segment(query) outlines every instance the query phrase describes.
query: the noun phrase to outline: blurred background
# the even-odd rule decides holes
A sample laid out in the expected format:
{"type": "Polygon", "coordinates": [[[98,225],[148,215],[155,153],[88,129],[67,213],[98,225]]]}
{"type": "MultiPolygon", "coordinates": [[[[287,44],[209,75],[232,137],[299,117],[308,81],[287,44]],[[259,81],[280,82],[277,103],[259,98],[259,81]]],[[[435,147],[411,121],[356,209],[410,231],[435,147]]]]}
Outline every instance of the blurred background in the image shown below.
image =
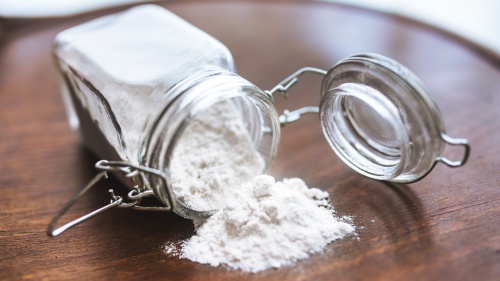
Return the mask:
{"type": "MultiPolygon", "coordinates": [[[[335,2],[371,9],[412,19],[448,32],[478,46],[500,57],[500,0],[421,0],[417,1],[413,0],[322,0],[326,2],[335,2]]],[[[35,0],[0,0],[0,17],[6,19],[62,17],[113,6],[152,1],[136,0],[47,0],[43,1],[35,0]]]]}

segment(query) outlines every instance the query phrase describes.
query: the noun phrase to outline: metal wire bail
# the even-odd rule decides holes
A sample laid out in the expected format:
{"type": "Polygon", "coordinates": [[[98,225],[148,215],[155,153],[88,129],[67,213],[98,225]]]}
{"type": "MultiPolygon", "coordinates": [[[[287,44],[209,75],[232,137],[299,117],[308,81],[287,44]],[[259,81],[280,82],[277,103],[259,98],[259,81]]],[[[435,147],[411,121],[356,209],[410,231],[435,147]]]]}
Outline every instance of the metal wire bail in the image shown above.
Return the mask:
{"type": "Polygon", "coordinates": [[[462,166],[466,163],[469,157],[471,148],[469,143],[467,139],[459,138],[452,138],[447,135],[443,133],[441,135],[442,140],[446,143],[450,145],[457,146],[463,146],[464,149],[464,153],[461,160],[457,161],[453,161],[441,156],[436,159],[436,161],[443,163],[448,166],[454,168],[462,166]]]}
{"type": "MultiPolygon", "coordinates": [[[[294,73],[283,80],[277,85],[270,90],[266,90],[265,93],[272,97],[276,93],[280,93],[287,99],[287,91],[296,84],[300,76],[306,73],[318,74],[323,76],[326,75],[327,71],[321,69],[310,67],[305,67],[300,69],[294,73]]],[[[283,114],[279,116],[279,120],[281,127],[293,122],[298,121],[303,114],[315,113],[319,113],[319,107],[315,106],[306,106],[293,111],[285,110],[283,114]]]]}
{"type": "Polygon", "coordinates": [[[122,161],[113,161],[101,160],[94,165],[100,172],[81,190],[68,200],[65,204],[53,218],[47,229],[47,235],[51,237],[57,236],[64,232],[68,229],[84,221],[114,207],[125,208],[132,208],[140,210],[171,211],[175,206],[174,196],[169,188],[168,199],[169,206],[155,207],[148,207],[138,206],[144,197],[154,196],[153,192],[149,187],[144,178],[145,173],[153,174],[161,178],[163,184],[167,187],[167,181],[166,176],[163,172],[143,166],[137,165],[122,161]],[[62,216],[70,209],[72,205],[90,189],[98,183],[102,179],[108,178],[107,172],[120,172],[126,177],[131,179],[138,178],[141,183],[133,190],[128,193],[127,198],[132,202],[125,202],[121,196],[116,196],[113,189],[110,189],[111,199],[110,203],[94,211],[65,224],[59,228],[55,229],[57,223],[62,216]]]}

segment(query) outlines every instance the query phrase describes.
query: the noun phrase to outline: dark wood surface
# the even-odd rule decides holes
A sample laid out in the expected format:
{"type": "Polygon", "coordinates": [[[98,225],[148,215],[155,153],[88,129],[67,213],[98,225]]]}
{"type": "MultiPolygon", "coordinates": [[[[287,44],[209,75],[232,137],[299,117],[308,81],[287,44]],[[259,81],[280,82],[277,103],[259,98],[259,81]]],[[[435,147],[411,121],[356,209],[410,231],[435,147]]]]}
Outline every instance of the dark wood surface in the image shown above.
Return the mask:
{"type": "MultiPolygon", "coordinates": [[[[30,279],[39,280],[74,279],[257,280],[499,280],[500,267],[500,73],[495,56],[487,57],[449,36],[406,20],[348,7],[316,2],[217,2],[208,4],[200,1],[187,3],[169,2],[165,6],[222,41],[232,51],[240,74],[264,89],[270,88],[287,75],[304,66],[328,68],[344,57],[357,52],[377,52],[400,61],[421,77],[433,94],[442,111],[449,136],[469,138],[473,152],[465,168],[453,169],[439,165],[424,180],[410,185],[388,184],[360,176],[341,163],[324,140],[317,117],[312,116],[284,128],[279,154],[270,173],[278,178],[298,176],[306,180],[307,184],[329,191],[338,214],[353,216],[359,236],[334,242],[323,252],[289,267],[252,274],[207,266],[165,255],[161,250],[165,242],[186,239],[194,233],[191,222],[169,213],[138,212],[124,209],[115,209],[80,225],[57,238],[49,238],[44,234],[48,223],[65,201],[88,182],[95,173],[93,166],[96,159],[81,146],[67,124],[50,51],[53,38],[59,31],[109,12],[105,11],[64,19],[11,22],[1,35],[0,56],[0,280],[30,279]]],[[[276,98],[279,109],[318,104],[320,78],[305,77],[287,99],[276,98]]],[[[71,210],[67,220],[95,209],[108,201],[107,188],[112,187],[125,193],[112,179],[93,190],[71,210]]],[[[447,148],[446,155],[453,157],[462,152],[447,148]]]]}

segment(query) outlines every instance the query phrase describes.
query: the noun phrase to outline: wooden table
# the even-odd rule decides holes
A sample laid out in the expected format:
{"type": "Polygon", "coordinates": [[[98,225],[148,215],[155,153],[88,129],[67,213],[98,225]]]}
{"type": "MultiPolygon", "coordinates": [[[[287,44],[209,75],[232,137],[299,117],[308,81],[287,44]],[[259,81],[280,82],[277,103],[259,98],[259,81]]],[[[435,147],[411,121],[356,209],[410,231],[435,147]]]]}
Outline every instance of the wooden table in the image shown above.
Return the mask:
{"type": "MultiPolygon", "coordinates": [[[[253,280],[500,280],[500,88],[500,59],[441,32],[406,20],[359,9],[319,2],[184,2],[165,2],[166,7],[221,40],[233,53],[240,75],[267,90],[286,76],[304,66],[328,68],[340,59],[357,52],[377,52],[400,61],[421,77],[433,94],[442,111],[449,136],[469,138],[473,151],[466,166],[455,170],[439,164],[423,181],[408,185],[384,183],[363,177],[351,170],[336,157],[323,137],[317,117],[308,117],[284,128],[279,154],[270,173],[278,178],[298,176],[309,184],[328,191],[338,215],[352,215],[359,235],[331,243],[324,252],[289,267],[252,274],[207,266],[168,256],[162,252],[163,244],[188,238],[194,233],[191,222],[170,213],[139,212],[123,209],[114,209],[74,228],[57,238],[48,238],[44,232],[48,223],[65,201],[88,182],[96,172],[92,167],[96,159],[84,149],[68,126],[58,88],[56,72],[51,60],[51,44],[58,31],[118,9],[63,19],[4,22],[7,28],[1,38],[0,55],[0,280],[31,279],[37,280],[80,279],[253,280]]],[[[287,99],[276,98],[279,109],[318,104],[320,78],[305,77],[287,99]]],[[[92,191],[71,210],[67,220],[95,209],[108,201],[107,188],[112,187],[123,193],[127,191],[111,180],[92,191]]],[[[446,156],[458,156],[461,150],[447,149],[446,156]]]]}

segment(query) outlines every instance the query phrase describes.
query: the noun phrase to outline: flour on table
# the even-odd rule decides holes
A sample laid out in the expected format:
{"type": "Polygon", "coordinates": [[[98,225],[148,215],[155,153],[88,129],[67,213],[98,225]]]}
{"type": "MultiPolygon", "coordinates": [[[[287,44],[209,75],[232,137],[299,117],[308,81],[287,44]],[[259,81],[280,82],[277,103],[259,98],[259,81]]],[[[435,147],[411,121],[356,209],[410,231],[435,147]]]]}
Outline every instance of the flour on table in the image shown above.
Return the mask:
{"type": "Polygon", "coordinates": [[[165,252],[170,255],[177,256],[213,266],[225,265],[231,268],[253,272],[290,265],[315,253],[321,252],[328,243],[354,233],[355,229],[348,220],[335,217],[329,201],[328,193],[315,188],[309,188],[299,177],[276,182],[274,178],[268,175],[261,175],[265,162],[255,148],[236,108],[228,102],[217,104],[196,120],[188,129],[178,143],[171,166],[174,191],[180,200],[193,209],[198,210],[219,209],[216,213],[208,219],[195,221],[196,234],[182,244],[180,249],[172,243],[165,245],[165,252]]]}

